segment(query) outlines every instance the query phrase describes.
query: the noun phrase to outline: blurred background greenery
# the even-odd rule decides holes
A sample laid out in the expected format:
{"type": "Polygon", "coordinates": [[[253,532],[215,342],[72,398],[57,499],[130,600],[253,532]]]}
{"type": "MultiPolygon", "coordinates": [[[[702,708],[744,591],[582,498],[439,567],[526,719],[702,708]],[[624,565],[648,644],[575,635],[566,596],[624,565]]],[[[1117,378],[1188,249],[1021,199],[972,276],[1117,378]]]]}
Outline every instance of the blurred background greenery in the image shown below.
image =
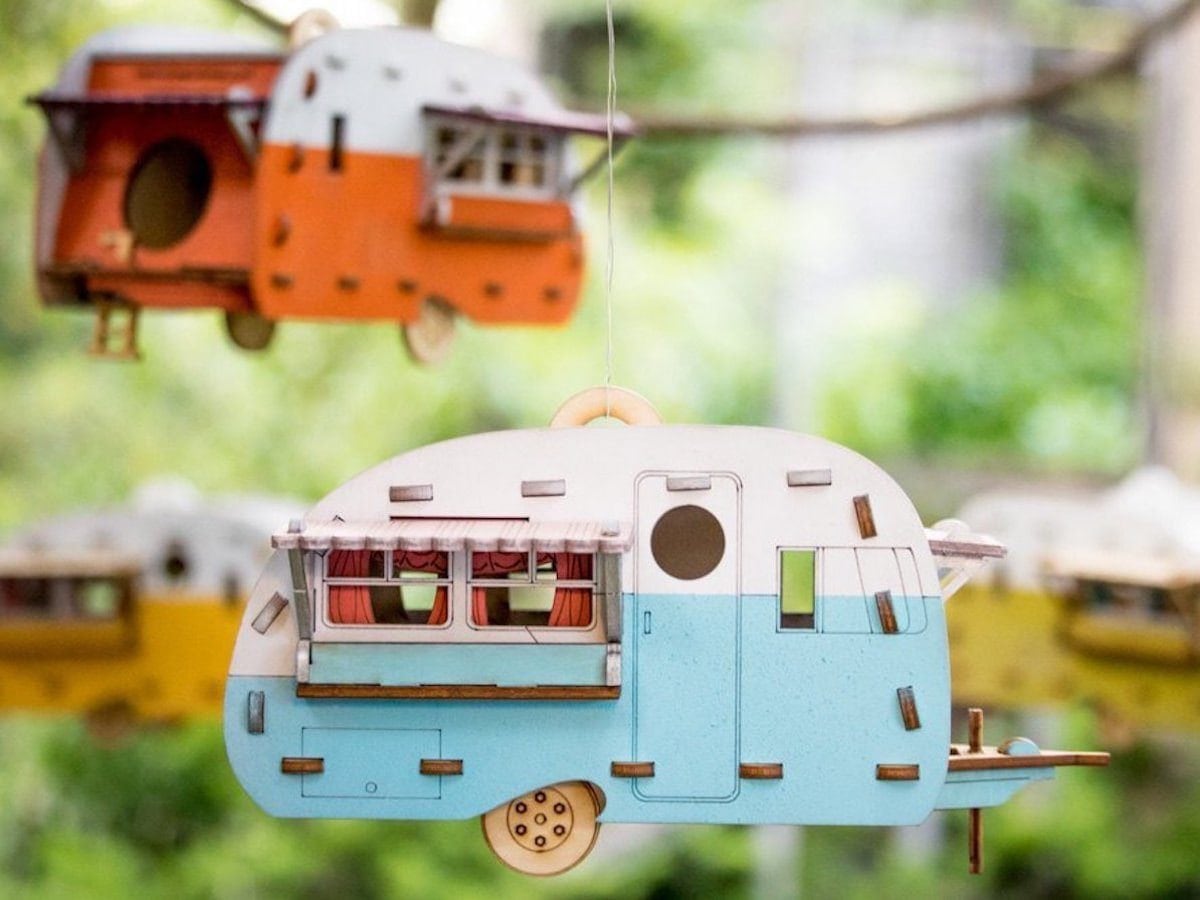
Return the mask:
{"type": "MultiPolygon", "coordinates": [[[[1146,452],[1143,257],[1138,218],[1146,90],[1133,72],[1062,106],[995,127],[962,125],[988,149],[967,159],[972,196],[967,226],[984,260],[949,282],[935,271],[953,260],[865,278],[829,274],[832,257],[855,275],[866,253],[851,215],[818,199],[821,155],[855,154],[872,137],[819,142],[816,150],[760,140],[642,141],[620,156],[616,177],[615,373],[617,381],[647,394],[670,421],[777,424],[817,431],[897,467],[929,520],[950,511],[982,473],[1104,478],[1130,469],[1146,452]]],[[[792,828],[781,838],[738,827],[634,831],[560,881],[532,881],[502,869],[487,853],[475,823],[278,822],[256,811],[231,779],[216,723],[146,731],[115,747],[96,746],[77,723],[14,718],[0,724],[0,894],[7,896],[515,896],[654,897],[840,895],[1200,896],[1200,811],[1195,740],[1164,734],[1122,746],[1109,773],[1067,772],[988,816],[987,872],[966,876],[964,822],[952,815],[920,831],[792,828]]],[[[429,370],[408,363],[392,326],[283,324],[270,351],[254,356],[230,347],[217,314],[147,315],[142,322],[145,359],[137,364],[100,363],[84,355],[89,319],[39,308],[31,280],[32,197],[42,119],[21,99],[51,84],[60,65],[86,37],[113,24],[169,21],[274,37],[235,4],[221,0],[6,0],[0,7],[0,368],[0,527],[11,529],[50,512],[119,501],[151,476],[181,473],[206,492],[255,491],[314,499],[378,460],[437,439],[487,429],[541,425],[565,396],[604,377],[603,179],[586,193],[592,264],[577,318],[561,331],[463,328],[451,361],[429,370]]],[[[1070,52],[1102,52],[1140,13],[1133,3],[1077,4],[1059,0],[920,0],[813,5],[757,0],[741,3],[617,2],[619,101],[629,109],[776,114],[846,99],[806,73],[841,48],[884,46],[913,26],[941,25],[912,44],[916,103],[1024,79],[1070,52]],[[928,59],[924,42],[952,44],[963,29],[1006,36],[999,76],[928,59]]],[[[602,3],[515,0],[476,7],[476,21],[501,23],[488,38],[502,44],[514,20],[535,37],[535,58],[566,100],[596,109],[602,102],[606,51],[602,3]]],[[[937,232],[921,211],[889,208],[862,209],[897,233],[900,257],[921,255],[902,241],[937,232]]],[[[1088,746],[1102,740],[1085,711],[1048,726],[1058,739],[1088,746]]],[[[471,2],[443,0],[444,26],[473,22],[471,2]]],[[[994,736],[1029,723],[1019,718],[990,724],[994,736]]],[[[958,138],[946,134],[921,150],[938,154],[958,138]]]]}

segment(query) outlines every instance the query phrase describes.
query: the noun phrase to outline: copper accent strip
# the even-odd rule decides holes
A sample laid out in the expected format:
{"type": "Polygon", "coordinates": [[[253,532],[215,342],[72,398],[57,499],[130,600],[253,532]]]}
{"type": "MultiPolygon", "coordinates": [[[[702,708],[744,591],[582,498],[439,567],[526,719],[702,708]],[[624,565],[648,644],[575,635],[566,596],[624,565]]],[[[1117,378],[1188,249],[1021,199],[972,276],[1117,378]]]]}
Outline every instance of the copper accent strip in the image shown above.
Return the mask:
{"type": "Polygon", "coordinates": [[[876,779],[882,781],[914,781],[919,780],[919,764],[876,764],[876,779]]]}
{"type": "Polygon", "coordinates": [[[969,874],[981,874],[983,869],[983,856],[982,810],[978,808],[969,808],[968,846],[969,874]]]}
{"type": "Polygon", "coordinates": [[[890,590],[883,590],[875,593],[875,601],[882,629],[885,634],[895,634],[899,632],[898,624],[896,619],[890,590]]]}
{"type": "Polygon", "coordinates": [[[433,497],[433,484],[413,484],[411,485],[393,485],[389,487],[389,502],[395,502],[431,501],[433,497]]]}
{"type": "Polygon", "coordinates": [[[877,531],[870,502],[869,495],[861,495],[853,497],[853,505],[860,535],[864,539],[876,537],[877,531]]]}
{"type": "Polygon", "coordinates": [[[392,685],[299,683],[296,689],[296,697],[319,699],[424,699],[447,700],[614,700],[620,698],[620,686],[562,685],[518,686],[476,685],[392,685]]]}
{"type": "Polygon", "coordinates": [[[968,713],[968,748],[970,753],[977,753],[981,752],[982,742],[983,712],[981,708],[969,708],[968,713]]]}
{"type": "Polygon", "coordinates": [[[783,778],[783,767],[781,763],[740,763],[739,768],[739,778],[750,780],[777,780],[783,778]]]}
{"type": "Polygon", "coordinates": [[[283,774],[319,774],[324,772],[324,758],[295,757],[282,757],[280,769],[283,774]]]}
{"type": "Polygon", "coordinates": [[[441,759],[421,758],[419,765],[419,772],[423,775],[463,775],[463,759],[441,759]]]}
{"type": "Polygon", "coordinates": [[[612,761],[610,769],[612,777],[623,778],[632,778],[655,777],[655,765],[654,761],[646,762],[624,762],[612,761]]]}
{"type": "Polygon", "coordinates": [[[897,688],[897,696],[905,729],[909,731],[919,729],[921,725],[913,688],[912,686],[897,688]]]}
{"type": "Polygon", "coordinates": [[[977,752],[971,752],[966,745],[952,745],[948,761],[949,772],[1057,767],[1064,766],[1108,766],[1111,754],[1104,752],[1065,751],[1044,750],[1035,755],[1008,755],[1000,753],[993,747],[983,747],[977,752]]]}

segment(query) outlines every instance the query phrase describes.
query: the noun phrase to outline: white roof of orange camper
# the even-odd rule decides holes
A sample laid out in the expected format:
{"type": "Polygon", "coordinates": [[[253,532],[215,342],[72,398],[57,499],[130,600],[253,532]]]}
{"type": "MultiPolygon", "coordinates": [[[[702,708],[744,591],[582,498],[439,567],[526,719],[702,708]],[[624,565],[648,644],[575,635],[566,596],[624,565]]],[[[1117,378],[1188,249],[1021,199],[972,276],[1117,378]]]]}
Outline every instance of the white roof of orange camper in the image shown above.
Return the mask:
{"type": "MultiPolygon", "coordinates": [[[[535,124],[562,130],[603,133],[603,118],[567,112],[534,73],[516,61],[440,39],[427,30],[409,28],[335,29],[294,50],[275,83],[264,135],[265,143],[323,148],[329,144],[331,117],[343,117],[345,147],[348,152],[406,155],[419,155],[425,147],[422,112],[437,110],[451,116],[535,124]]],[[[628,120],[617,119],[618,130],[628,130],[628,120]]]]}

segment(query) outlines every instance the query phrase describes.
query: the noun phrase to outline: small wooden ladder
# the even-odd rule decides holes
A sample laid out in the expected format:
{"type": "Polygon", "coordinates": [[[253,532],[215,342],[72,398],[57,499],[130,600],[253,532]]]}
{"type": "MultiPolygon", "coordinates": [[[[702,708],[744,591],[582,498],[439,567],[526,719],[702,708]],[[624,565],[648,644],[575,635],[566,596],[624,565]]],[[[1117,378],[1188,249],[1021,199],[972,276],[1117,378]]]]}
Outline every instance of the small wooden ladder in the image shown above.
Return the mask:
{"type": "Polygon", "coordinates": [[[96,301],[95,306],[96,316],[89,353],[102,358],[118,360],[134,360],[141,359],[137,344],[138,322],[140,308],[136,305],[118,301],[96,301]],[[124,314],[124,321],[115,327],[114,319],[124,314]]]}

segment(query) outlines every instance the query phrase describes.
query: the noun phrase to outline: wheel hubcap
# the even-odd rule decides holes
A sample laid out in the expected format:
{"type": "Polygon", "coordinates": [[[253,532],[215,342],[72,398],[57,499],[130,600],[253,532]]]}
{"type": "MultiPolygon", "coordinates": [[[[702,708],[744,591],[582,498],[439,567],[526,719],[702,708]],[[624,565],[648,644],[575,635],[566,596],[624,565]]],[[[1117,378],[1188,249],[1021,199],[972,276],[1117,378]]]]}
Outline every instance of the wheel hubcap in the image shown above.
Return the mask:
{"type": "Polygon", "coordinates": [[[572,809],[565,796],[555,789],[546,788],[521,797],[509,804],[506,820],[509,832],[518,845],[532,852],[548,852],[562,845],[570,834],[574,824],[572,809]]]}

